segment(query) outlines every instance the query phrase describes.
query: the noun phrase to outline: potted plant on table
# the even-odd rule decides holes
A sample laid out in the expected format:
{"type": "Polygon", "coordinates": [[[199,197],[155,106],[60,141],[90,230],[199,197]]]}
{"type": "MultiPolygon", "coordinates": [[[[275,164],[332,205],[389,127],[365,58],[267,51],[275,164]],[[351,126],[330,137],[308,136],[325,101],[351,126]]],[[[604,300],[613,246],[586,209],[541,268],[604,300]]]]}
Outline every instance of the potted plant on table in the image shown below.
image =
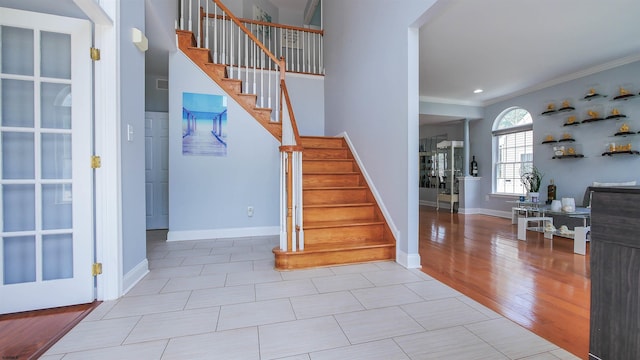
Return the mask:
{"type": "Polygon", "coordinates": [[[527,190],[528,196],[531,202],[539,202],[539,191],[542,181],[544,174],[538,170],[535,166],[532,166],[524,172],[521,176],[521,181],[527,190]]]}

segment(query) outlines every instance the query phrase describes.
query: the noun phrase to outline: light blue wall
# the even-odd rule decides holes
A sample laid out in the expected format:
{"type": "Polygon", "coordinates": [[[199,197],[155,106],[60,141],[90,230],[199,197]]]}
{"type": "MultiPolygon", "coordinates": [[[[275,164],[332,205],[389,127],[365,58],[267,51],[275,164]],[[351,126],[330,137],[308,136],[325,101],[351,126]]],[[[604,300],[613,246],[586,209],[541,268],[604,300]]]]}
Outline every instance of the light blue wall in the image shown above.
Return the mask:
{"type": "Polygon", "coordinates": [[[323,0],[325,38],[325,127],[327,136],[345,132],[350,136],[367,172],[371,177],[399,233],[397,241],[398,249],[411,257],[417,254],[418,212],[418,194],[416,150],[418,146],[418,72],[417,29],[410,30],[410,26],[436,1],[406,0],[323,0]]]}
{"type": "Polygon", "coordinates": [[[248,229],[262,227],[279,227],[279,142],[239,105],[232,98],[228,97],[228,155],[224,157],[202,156],[186,156],[182,154],[182,93],[187,92],[220,95],[227,94],[198,68],[181,52],[170,54],[169,71],[169,170],[169,239],[175,232],[200,230],[214,233],[221,230],[236,229],[248,229]],[[256,211],[253,217],[247,217],[247,206],[253,206],[256,211]]]}
{"type": "Polygon", "coordinates": [[[168,90],[157,89],[156,84],[156,80],[161,79],[167,80],[167,75],[159,75],[147,74],[145,80],[145,103],[146,111],[164,112],[168,112],[168,90]]]}
{"type": "MultiPolygon", "coordinates": [[[[585,188],[593,182],[617,182],[635,180],[640,183],[640,156],[619,155],[614,157],[601,157],[608,141],[634,141],[634,149],[638,150],[640,137],[631,137],[624,140],[611,137],[624,122],[611,120],[568,127],[561,126],[566,120],[566,115],[548,116],[540,116],[549,101],[555,101],[559,106],[561,99],[572,98],[578,120],[584,119],[587,109],[600,104],[606,112],[613,106],[619,107],[628,117],[626,121],[634,131],[640,130],[640,98],[615,103],[610,99],[617,94],[619,84],[633,84],[636,94],[640,89],[640,62],[635,62],[564,83],[488,106],[483,120],[471,122],[470,132],[472,139],[471,154],[475,154],[482,174],[481,198],[491,193],[492,145],[491,129],[494,120],[504,109],[514,106],[518,106],[528,110],[533,115],[534,133],[534,163],[544,174],[542,198],[546,200],[546,187],[552,177],[557,185],[557,197],[573,197],[581,204],[585,188]],[[564,131],[570,131],[583,149],[585,159],[552,159],[552,146],[541,144],[545,135],[549,133],[558,138],[564,131]],[[592,85],[600,85],[602,93],[609,94],[608,98],[598,101],[579,101],[592,85]]],[[[502,197],[492,197],[485,201],[482,207],[495,210],[508,211],[509,206],[502,197]]]]}
{"type": "Polygon", "coordinates": [[[121,145],[121,178],[122,200],[123,274],[125,274],[146,259],[145,182],[145,129],[144,122],[145,100],[145,54],[136,48],[131,40],[131,30],[134,26],[144,32],[145,24],[145,11],[144,0],[127,0],[119,3],[118,29],[119,33],[120,93],[121,145]],[[127,141],[127,125],[131,125],[134,132],[132,141],[127,141]]]}
{"type": "Polygon", "coordinates": [[[324,77],[288,73],[286,76],[286,82],[300,135],[306,136],[323,136],[325,124],[324,99],[324,77]]]}

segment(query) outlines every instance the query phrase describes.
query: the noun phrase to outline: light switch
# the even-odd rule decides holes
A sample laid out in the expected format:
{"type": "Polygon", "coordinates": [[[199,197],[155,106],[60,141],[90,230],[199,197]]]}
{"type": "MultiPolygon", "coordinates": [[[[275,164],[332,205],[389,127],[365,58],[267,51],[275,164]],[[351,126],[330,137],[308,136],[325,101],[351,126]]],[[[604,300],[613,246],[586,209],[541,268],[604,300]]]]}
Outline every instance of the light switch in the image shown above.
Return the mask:
{"type": "Polygon", "coordinates": [[[127,124],[127,141],[132,142],[134,137],[134,132],[133,127],[131,124],[127,124]]]}

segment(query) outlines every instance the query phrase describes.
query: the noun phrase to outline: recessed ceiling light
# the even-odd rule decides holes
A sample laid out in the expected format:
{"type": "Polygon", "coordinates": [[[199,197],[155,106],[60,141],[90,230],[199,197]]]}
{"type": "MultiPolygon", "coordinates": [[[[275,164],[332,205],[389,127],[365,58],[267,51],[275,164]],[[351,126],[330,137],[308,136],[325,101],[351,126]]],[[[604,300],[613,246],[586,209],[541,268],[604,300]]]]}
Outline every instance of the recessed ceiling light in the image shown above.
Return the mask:
{"type": "Polygon", "coordinates": [[[473,93],[478,94],[483,92],[483,89],[477,89],[473,91],[473,93]]]}

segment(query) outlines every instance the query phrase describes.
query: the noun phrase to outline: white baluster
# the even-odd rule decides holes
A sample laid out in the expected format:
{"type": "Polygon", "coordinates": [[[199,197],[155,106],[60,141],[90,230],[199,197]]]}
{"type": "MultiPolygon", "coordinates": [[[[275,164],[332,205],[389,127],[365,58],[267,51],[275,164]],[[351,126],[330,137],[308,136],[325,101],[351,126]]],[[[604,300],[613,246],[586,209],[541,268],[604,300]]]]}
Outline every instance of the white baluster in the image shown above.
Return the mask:
{"type": "Polygon", "coordinates": [[[254,51],[253,58],[253,94],[257,94],[257,88],[256,84],[257,74],[257,45],[254,41],[253,46],[254,51]]]}
{"type": "Polygon", "coordinates": [[[181,30],[185,30],[184,25],[184,0],[180,0],[180,28],[181,30]]]}
{"type": "Polygon", "coordinates": [[[206,18],[205,27],[206,25],[205,34],[205,38],[206,48],[210,48],[209,41],[209,0],[207,0],[206,3],[206,15],[205,20],[206,18]]]}
{"type": "Polygon", "coordinates": [[[243,87],[243,89],[248,89],[249,85],[249,39],[248,34],[245,34],[245,79],[246,87],[243,87]]]}
{"type": "Polygon", "coordinates": [[[189,6],[188,23],[188,30],[191,31],[192,31],[192,7],[193,1],[191,0],[189,2],[189,6]]]}
{"type": "MultiPolygon", "coordinates": [[[[273,109],[271,106],[271,90],[272,92],[271,83],[272,71],[270,70],[271,68],[271,59],[269,58],[267,58],[268,64],[269,62],[268,79],[268,96],[267,107],[273,109]]],[[[273,110],[272,113],[273,115],[273,110]]]]}
{"type": "Polygon", "coordinates": [[[297,58],[296,71],[299,72],[300,72],[300,43],[301,45],[300,38],[300,31],[298,30],[296,30],[297,34],[297,48],[296,52],[297,58]]]}
{"type": "Polygon", "coordinates": [[[260,107],[264,108],[264,70],[265,56],[264,51],[261,51],[261,68],[260,73],[261,71],[260,77],[261,75],[260,82],[260,107]]]}
{"type": "Polygon", "coordinates": [[[233,75],[234,55],[234,50],[233,45],[234,47],[233,35],[234,23],[230,20],[229,19],[230,27],[230,38],[229,43],[230,49],[230,55],[229,70],[230,68],[229,78],[233,79],[233,75]]]}
{"type": "Polygon", "coordinates": [[[214,4],[214,45],[213,62],[215,63],[219,63],[218,56],[218,30],[217,32],[218,24],[217,9],[218,9],[217,5],[214,4]]]}
{"type": "Polygon", "coordinates": [[[313,39],[313,73],[316,74],[317,74],[317,68],[316,63],[317,65],[316,58],[316,38],[318,38],[318,34],[315,34],[314,32],[313,39]]]}
{"type": "Polygon", "coordinates": [[[198,5],[197,9],[198,15],[198,25],[197,23],[198,30],[197,41],[198,47],[202,47],[202,41],[201,36],[202,36],[201,32],[200,19],[200,11],[201,5],[200,1],[202,0],[198,0],[198,5]]]}

